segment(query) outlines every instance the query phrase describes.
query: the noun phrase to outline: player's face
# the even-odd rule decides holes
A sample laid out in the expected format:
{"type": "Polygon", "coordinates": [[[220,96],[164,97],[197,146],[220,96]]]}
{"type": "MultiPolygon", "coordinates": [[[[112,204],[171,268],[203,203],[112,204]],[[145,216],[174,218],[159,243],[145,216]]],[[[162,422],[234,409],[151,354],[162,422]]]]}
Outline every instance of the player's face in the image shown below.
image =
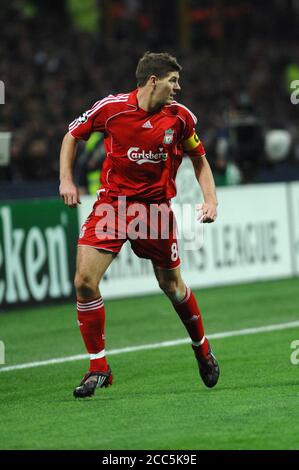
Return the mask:
{"type": "Polygon", "coordinates": [[[179,83],[179,73],[175,71],[169,72],[167,76],[161,79],[158,79],[156,83],[156,98],[158,102],[164,105],[166,104],[170,104],[175,98],[176,93],[181,89],[179,83]]]}

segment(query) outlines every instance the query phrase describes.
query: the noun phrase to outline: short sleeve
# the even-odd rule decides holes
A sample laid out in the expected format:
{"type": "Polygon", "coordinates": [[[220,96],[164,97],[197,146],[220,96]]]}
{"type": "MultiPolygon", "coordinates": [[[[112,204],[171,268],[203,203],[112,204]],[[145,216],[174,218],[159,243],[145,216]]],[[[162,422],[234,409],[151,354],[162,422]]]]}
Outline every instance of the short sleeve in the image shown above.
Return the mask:
{"type": "Polygon", "coordinates": [[[195,115],[186,107],[184,107],[184,116],[185,126],[183,136],[183,141],[187,140],[189,138],[193,135],[195,131],[195,127],[197,123],[197,119],[195,115]]]}
{"type": "Polygon", "coordinates": [[[98,101],[89,109],[72,122],[69,125],[69,133],[75,138],[81,140],[88,140],[92,132],[96,131],[103,132],[105,127],[104,108],[105,98],[104,100],[98,101]]]}
{"type": "Polygon", "coordinates": [[[186,124],[183,137],[182,143],[184,151],[190,156],[205,156],[205,150],[203,145],[196,132],[195,128],[196,122],[197,124],[197,119],[191,111],[186,108],[185,120],[186,124]]]}

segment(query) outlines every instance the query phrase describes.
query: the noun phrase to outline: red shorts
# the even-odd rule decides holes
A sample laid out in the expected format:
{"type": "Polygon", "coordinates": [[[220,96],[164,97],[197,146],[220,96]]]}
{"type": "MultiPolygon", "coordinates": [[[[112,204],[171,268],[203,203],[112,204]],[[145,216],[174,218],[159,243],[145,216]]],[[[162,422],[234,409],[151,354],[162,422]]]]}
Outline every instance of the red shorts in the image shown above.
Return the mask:
{"type": "Polygon", "coordinates": [[[134,252],[138,257],[143,258],[150,259],[156,267],[167,269],[174,269],[180,265],[176,229],[176,222],[174,214],[168,202],[156,204],[132,201],[127,201],[125,197],[114,199],[107,196],[104,190],[101,190],[99,199],[93,205],[93,210],[81,228],[78,245],[87,245],[97,249],[101,249],[115,253],[119,253],[124,244],[128,239],[134,252]]]}

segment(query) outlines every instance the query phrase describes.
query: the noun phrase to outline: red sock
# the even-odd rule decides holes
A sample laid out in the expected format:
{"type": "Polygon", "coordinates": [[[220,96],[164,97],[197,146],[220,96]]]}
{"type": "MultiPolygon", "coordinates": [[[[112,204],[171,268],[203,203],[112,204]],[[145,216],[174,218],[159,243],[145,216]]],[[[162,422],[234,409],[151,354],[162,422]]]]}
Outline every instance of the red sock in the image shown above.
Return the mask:
{"type": "Polygon", "coordinates": [[[93,372],[97,371],[106,372],[108,367],[105,355],[105,339],[104,335],[105,315],[105,307],[101,296],[99,298],[92,301],[77,301],[77,316],[81,334],[87,350],[90,355],[90,366],[89,371],[93,372]]]}
{"type": "Polygon", "coordinates": [[[197,351],[201,354],[206,355],[208,352],[208,348],[209,344],[207,340],[204,335],[204,329],[200,312],[197,302],[193,293],[190,288],[186,288],[186,293],[184,298],[181,302],[177,303],[173,303],[175,309],[187,330],[192,341],[192,345],[195,355],[197,351]]]}

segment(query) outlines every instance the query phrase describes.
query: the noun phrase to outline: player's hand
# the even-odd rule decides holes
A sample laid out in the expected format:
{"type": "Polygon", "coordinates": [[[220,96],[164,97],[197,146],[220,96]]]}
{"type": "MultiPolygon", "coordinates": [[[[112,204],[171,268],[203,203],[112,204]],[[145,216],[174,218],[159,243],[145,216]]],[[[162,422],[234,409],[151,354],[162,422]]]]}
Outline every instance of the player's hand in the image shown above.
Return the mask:
{"type": "Polygon", "coordinates": [[[211,223],[215,221],[217,217],[217,208],[216,204],[212,203],[205,203],[199,204],[196,207],[198,214],[197,220],[198,220],[203,223],[211,223]]]}
{"type": "Polygon", "coordinates": [[[77,204],[81,204],[79,193],[79,191],[77,187],[72,181],[68,180],[64,181],[61,181],[59,189],[59,193],[65,204],[69,206],[70,208],[74,208],[77,207],[77,204]]]}

